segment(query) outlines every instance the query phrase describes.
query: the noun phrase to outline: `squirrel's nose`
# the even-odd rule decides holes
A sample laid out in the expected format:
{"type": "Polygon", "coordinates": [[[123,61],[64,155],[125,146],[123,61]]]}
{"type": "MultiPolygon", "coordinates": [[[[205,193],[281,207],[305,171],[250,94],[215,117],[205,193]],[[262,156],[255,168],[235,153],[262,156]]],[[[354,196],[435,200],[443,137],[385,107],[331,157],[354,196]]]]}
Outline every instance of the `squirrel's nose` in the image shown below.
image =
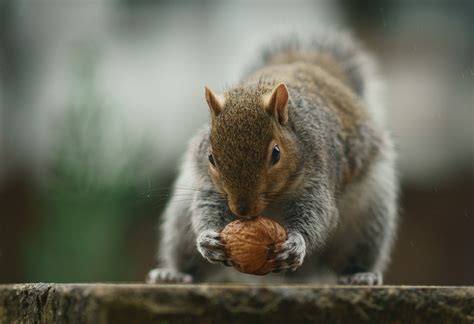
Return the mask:
{"type": "Polygon", "coordinates": [[[238,202],[236,208],[237,206],[237,211],[239,216],[248,216],[249,212],[248,204],[247,204],[244,202],[238,202]]]}
{"type": "Polygon", "coordinates": [[[245,201],[241,200],[240,200],[235,203],[233,207],[234,207],[232,211],[238,216],[246,219],[250,219],[255,217],[257,215],[253,215],[253,213],[252,213],[254,208],[251,208],[250,204],[245,201]]]}

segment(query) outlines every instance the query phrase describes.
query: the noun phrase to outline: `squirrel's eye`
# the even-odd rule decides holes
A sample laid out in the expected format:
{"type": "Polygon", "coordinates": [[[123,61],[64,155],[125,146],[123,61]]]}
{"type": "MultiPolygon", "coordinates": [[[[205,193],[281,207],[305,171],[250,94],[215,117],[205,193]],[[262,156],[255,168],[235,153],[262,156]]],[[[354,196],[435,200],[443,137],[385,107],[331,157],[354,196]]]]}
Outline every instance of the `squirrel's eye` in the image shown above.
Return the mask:
{"type": "Polygon", "coordinates": [[[210,163],[215,167],[216,167],[216,165],[212,154],[209,154],[208,158],[210,163]]]}
{"type": "Polygon", "coordinates": [[[271,157],[271,161],[272,165],[275,165],[280,159],[280,150],[278,146],[279,145],[275,145],[273,149],[271,157]]]}

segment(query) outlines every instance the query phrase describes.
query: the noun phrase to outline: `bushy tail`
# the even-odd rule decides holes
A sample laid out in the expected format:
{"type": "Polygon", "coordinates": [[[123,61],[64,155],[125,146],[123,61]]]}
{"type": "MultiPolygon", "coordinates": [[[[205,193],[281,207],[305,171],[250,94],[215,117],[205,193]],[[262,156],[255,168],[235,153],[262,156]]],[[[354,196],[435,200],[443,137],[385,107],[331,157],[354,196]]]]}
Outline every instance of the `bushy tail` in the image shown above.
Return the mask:
{"type": "Polygon", "coordinates": [[[367,54],[351,37],[343,33],[331,31],[313,33],[310,37],[303,35],[293,35],[275,40],[263,49],[261,59],[256,68],[261,67],[266,65],[288,63],[299,61],[310,62],[319,65],[330,73],[335,72],[324,58],[329,58],[338,65],[349,85],[359,97],[364,98],[366,94],[367,84],[373,78],[374,70],[374,64],[371,58],[367,54]]]}

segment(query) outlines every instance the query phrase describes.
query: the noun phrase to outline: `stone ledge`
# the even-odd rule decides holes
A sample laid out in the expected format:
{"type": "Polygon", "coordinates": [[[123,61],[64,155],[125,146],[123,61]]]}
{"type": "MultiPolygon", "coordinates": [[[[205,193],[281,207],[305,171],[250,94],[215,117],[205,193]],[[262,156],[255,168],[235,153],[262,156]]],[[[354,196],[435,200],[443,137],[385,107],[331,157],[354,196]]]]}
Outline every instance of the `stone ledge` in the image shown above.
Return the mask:
{"type": "Polygon", "coordinates": [[[171,322],[188,323],[250,323],[254,322],[283,323],[305,322],[344,323],[374,322],[380,323],[474,323],[474,287],[432,287],[392,286],[370,287],[306,285],[237,285],[233,284],[213,285],[155,285],[133,284],[42,284],[31,284],[0,285],[0,323],[167,323],[171,322]]]}

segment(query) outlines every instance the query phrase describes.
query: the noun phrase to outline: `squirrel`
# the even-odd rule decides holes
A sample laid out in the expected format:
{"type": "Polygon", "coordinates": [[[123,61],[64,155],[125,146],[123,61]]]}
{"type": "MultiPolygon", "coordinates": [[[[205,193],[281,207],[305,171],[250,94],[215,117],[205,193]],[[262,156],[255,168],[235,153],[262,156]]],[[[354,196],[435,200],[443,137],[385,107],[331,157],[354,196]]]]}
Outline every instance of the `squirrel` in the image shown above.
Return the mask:
{"type": "Polygon", "coordinates": [[[225,281],[277,281],[378,285],[382,283],[397,229],[398,181],[395,162],[396,154],[392,138],[383,119],[384,106],[380,96],[380,85],[373,60],[351,37],[337,33],[318,35],[306,42],[292,38],[264,49],[261,61],[240,83],[219,94],[206,87],[205,96],[210,112],[210,123],[200,130],[190,142],[173,189],[173,195],[164,212],[158,253],[159,267],[150,271],[147,278],[148,283],[177,283],[225,281]],[[237,218],[250,219],[261,214],[276,220],[286,229],[288,237],[278,250],[273,271],[266,278],[242,274],[230,268],[213,265],[232,266],[220,237],[221,229],[237,218]]]}

